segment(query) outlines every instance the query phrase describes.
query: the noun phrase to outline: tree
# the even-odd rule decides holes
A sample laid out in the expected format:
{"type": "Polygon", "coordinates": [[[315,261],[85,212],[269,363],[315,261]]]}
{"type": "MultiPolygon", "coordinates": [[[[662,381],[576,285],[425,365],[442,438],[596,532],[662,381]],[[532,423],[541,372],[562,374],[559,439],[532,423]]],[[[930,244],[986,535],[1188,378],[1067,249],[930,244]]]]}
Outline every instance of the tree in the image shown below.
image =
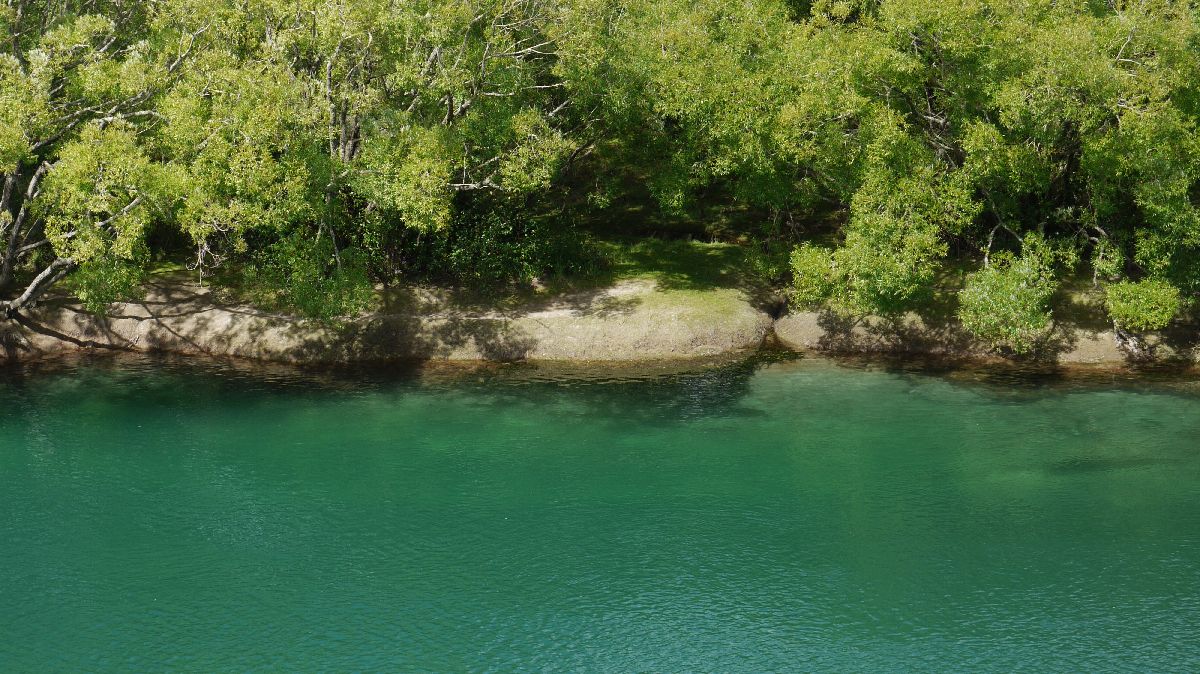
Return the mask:
{"type": "Polygon", "coordinates": [[[434,232],[447,228],[462,192],[493,192],[510,201],[548,187],[579,146],[568,136],[581,126],[556,66],[552,29],[558,6],[537,0],[392,3],[384,0],[237,3],[196,1],[56,3],[53,12],[39,3],[9,1],[3,20],[14,36],[0,67],[0,177],[4,178],[3,225],[8,244],[0,277],[0,293],[21,273],[29,285],[3,304],[10,313],[26,306],[70,272],[93,308],[133,288],[149,255],[143,239],[153,225],[174,228],[194,241],[192,265],[201,275],[231,258],[250,263],[259,278],[313,314],[353,311],[370,282],[365,269],[387,254],[388,237],[407,228],[434,232]]]}
{"type": "Polygon", "coordinates": [[[418,270],[448,269],[455,279],[505,284],[562,268],[575,220],[605,221],[615,200],[651,195],[659,215],[683,217],[695,203],[717,205],[737,215],[737,234],[764,232],[798,245],[792,259],[798,299],[845,313],[896,313],[920,306],[948,259],[979,268],[960,294],[960,318],[981,337],[1010,349],[1030,349],[1049,312],[1049,291],[1082,260],[1097,285],[1111,288],[1110,317],[1130,325],[1130,306],[1161,323],[1173,288],[1183,308],[1200,290],[1200,24],[1192,6],[1163,0],[1133,3],[887,0],[852,2],[625,0],[157,0],[4,1],[0,17],[10,39],[0,44],[0,309],[17,313],[64,279],[93,310],[135,289],[152,260],[185,257],[203,281],[223,265],[238,272],[260,298],[328,318],[366,307],[373,285],[418,270]]]}
{"type": "MultiPolygon", "coordinates": [[[[889,0],[838,18],[815,12],[801,21],[824,32],[848,32],[874,47],[846,86],[894,120],[893,131],[919,146],[926,156],[907,165],[896,157],[872,162],[872,153],[846,152],[853,193],[840,247],[830,254],[832,272],[813,271],[817,259],[808,248],[796,258],[808,272],[796,276],[803,296],[850,306],[857,311],[894,311],[920,297],[909,289],[930,284],[929,270],[946,247],[979,251],[985,268],[971,278],[960,296],[964,325],[998,346],[1026,351],[1049,319],[1048,300],[1057,279],[1075,265],[1047,263],[1027,250],[1031,235],[1058,251],[1059,260],[1081,258],[1090,263],[1096,283],[1149,276],[1185,294],[1200,291],[1198,169],[1197,18],[1191,6],[1175,3],[992,3],[889,0]],[[909,225],[863,226],[889,217],[885,201],[866,197],[881,184],[883,194],[897,196],[909,225]],[[926,204],[938,204],[928,211],[944,217],[911,220],[926,204]],[[903,292],[862,291],[884,288],[871,278],[885,280],[903,292]],[[856,215],[867,202],[872,205],[870,219],[856,215]],[[894,172],[881,183],[873,179],[882,170],[894,172]]],[[[861,147],[870,149],[875,125],[863,117],[853,125],[861,147]]],[[[1158,324],[1169,308],[1165,291],[1154,315],[1158,324]]],[[[1123,317],[1120,301],[1108,305],[1115,321],[1123,317]]]]}
{"type": "Polygon", "coordinates": [[[145,256],[142,241],[152,209],[168,209],[137,138],[151,131],[158,121],[154,101],[177,77],[204,29],[182,34],[168,23],[156,24],[142,3],[128,1],[44,3],[9,0],[0,15],[11,37],[0,54],[0,181],[0,292],[12,296],[0,302],[6,316],[24,308],[70,272],[78,270],[83,283],[81,294],[94,307],[131,285],[134,262],[145,256]],[[15,287],[20,273],[24,271],[22,287],[15,287]]]}
{"type": "Polygon", "coordinates": [[[309,2],[258,2],[254,12],[226,12],[212,18],[221,45],[203,56],[167,98],[165,140],[172,160],[183,167],[190,188],[181,224],[197,246],[193,265],[202,271],[232,257],[249,254],[258,277],[313,314],[343,313],[359,306],[369,285],[368,267],[377,268],[397,235],[407,230],[438,232],[447,228],[464,192],[491,192],[512,199],[547,188],[575,145],[568,137],[569,100],[553,71],[554,48],[545,31],[555,12],[549,3],[530,0],[500,2],[309,2]]]}

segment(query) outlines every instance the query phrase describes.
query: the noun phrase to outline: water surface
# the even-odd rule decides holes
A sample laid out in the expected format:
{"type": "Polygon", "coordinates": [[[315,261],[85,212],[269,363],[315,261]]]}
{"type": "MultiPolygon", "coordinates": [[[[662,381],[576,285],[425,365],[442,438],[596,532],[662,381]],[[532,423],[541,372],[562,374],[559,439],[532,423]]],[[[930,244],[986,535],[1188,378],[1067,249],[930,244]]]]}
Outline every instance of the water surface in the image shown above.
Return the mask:
{"type": "Polygon", "coordinates": [[[945,376],[817,362],[733,364],[697,372],[635,377],[510,368],[459,375],[309,374],[139,360],[0,372],[0,671],[231,670],[578,671],[1195,671],[1200,668],[1200,397],[1194,383],[1094,378],[1083,381],[960,373],[945,376]]]}

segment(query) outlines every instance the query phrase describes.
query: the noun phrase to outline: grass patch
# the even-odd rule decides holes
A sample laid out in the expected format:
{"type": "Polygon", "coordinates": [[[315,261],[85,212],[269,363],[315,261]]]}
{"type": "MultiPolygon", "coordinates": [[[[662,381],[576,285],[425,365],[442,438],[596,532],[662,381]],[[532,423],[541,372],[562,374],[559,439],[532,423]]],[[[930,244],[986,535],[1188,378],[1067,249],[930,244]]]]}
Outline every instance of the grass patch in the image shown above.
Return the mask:
{"type": "MultiPolygon", "coordinates": [[[[676,238],[625,238],[594,241],[602,262],[592,274],[540,279],[538,286],[488,288],[426,286],[427,291],[415,292],[422,285],[403,283],[377,291],[372,310],[388,313],[420,313],[439,310],[494,311],[520,310],[572,293],[601,290],[623,281],[647,280],[655,283],[665,306],[685,298],[691,304],[702,303],[715,309],[736,305],[737,291],[770,294],[780,286],[764,273],[764,255],[752,246],[727,243],[712,243],[676,238]]],[[[227,264],[204,275],[204,285],[210,287],[219,301],[260,305],[268,309],[279,309],[247,285],[241,265],[227,264]]],[[[151,272],[156,276],[193,284],[199,282],[199,275],[177,262],[161,262],[151,272]]]]}
{"type": "Polygon", "coordinates": [[[733,244],[700,242],[686,240],[643,239],[634,241],[606,241],[599,244],[610,264],[609,280],[649,279],[657,282],[660,288],[667,290],[703,290],[738,287],[744,283],[748,273],[747,256],[745,248],[733,244]]]}

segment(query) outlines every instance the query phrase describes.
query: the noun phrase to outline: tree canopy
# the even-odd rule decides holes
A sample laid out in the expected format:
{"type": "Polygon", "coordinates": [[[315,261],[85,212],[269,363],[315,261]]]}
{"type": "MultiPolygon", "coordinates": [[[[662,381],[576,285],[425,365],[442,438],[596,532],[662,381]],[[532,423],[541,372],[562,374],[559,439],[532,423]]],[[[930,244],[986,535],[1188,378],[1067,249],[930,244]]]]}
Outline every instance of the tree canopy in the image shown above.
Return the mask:
{"type": "Polygon", "coordinates": [[[1195,6],[1186,2],[838,0],[264,0],[248,3],[226,0],[4,0],[0,18],[8,38],[0,50],[0,305],[16,313],[64,279],[93,310],[135,291],[155,261],[178,257],[201,275],[231,268],[305,313],[330,317],[360,309],[372,285],[432,269],[493,284],[579,270],[587,264],[578,248],[580,222],[602,222],[621,200],[646,199],[666,217],[708,202],[736,209],[746,235],[787,221],[796,302],[851,314],[905,312],[931,289],[943,264],[965,264],[972,270],[957,297],[963,325],[998,346],[1029,351],[1050,320],[1050,298],[1067,275],[1088,276],[1105,289],[1113,323],[1130,330],[1160,329],[1200,293],[1200,29],[1195,6]]]}

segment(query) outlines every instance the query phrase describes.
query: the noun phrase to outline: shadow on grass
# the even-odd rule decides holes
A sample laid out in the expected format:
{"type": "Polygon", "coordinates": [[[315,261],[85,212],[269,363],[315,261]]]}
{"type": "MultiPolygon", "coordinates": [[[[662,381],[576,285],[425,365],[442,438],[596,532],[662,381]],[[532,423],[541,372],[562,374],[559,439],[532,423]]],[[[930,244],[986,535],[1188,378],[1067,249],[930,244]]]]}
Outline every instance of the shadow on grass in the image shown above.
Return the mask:
{"type": "Polygon", "coordinates": [[[605,242],[600,245],[610,261],[606,271],[589,279],[592,283],[611,285],[621,280],[638,279],[652,279],[660,290],[701,292],[728,289],[741,291],[754,307],[776,318],[783,312],[784,300],[777,284],[755,269],[753,252],[745,246],[725,243],[707,243],[686,239],[652,239],[643,239],[605,242]]]}
{"type": "Polygon", "coordinates": [[[577,315],[602,317],[629,314],[643,303],[642,297],[629,286],[641,282],[653,285],[657,290],[701,293],[719,290],[735,290],[743,292],[755,307],[777,317],[783,302],[777,287],[755,272],[746,248],[735,244],[707,243],[684,239],[630,239],[595,242],[603,262],[587,275],[542,278],[533,286],[493,288],[415,286],[398,286],[382,291],[379,312],[386,314],[436,314],[458,312],[474,315],[507,316],[546,310],[569,310],[577,315]]]}

